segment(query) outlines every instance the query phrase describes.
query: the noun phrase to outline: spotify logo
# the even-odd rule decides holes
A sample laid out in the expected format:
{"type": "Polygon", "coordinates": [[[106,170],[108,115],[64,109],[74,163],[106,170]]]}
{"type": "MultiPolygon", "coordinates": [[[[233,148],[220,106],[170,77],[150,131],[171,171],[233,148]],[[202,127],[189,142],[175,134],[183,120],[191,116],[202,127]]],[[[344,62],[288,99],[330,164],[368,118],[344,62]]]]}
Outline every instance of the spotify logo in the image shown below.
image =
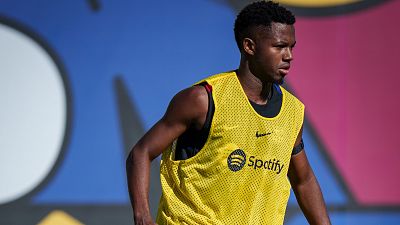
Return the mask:
{"type": "Polygon", "coordinates": [[[238,171],[242,169],[246,162],[246,155],[244,151],[240,149],[236,149],[230,154],[227,160],[227,163],[230,170],[234,172],[238,171]]]}

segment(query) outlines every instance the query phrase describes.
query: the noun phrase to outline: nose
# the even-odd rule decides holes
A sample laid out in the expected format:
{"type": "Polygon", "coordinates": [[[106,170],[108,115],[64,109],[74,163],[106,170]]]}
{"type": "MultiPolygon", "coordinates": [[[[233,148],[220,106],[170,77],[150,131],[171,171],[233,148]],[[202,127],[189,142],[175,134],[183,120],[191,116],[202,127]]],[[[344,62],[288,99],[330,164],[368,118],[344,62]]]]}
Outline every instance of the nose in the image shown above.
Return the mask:
{"type": "Polygon", "coordinates": [[[287,47],[283,55],[283,60],[289,62],[293,60],[293,54],[292,49],[288,47],[288,49],[287,47]]]}

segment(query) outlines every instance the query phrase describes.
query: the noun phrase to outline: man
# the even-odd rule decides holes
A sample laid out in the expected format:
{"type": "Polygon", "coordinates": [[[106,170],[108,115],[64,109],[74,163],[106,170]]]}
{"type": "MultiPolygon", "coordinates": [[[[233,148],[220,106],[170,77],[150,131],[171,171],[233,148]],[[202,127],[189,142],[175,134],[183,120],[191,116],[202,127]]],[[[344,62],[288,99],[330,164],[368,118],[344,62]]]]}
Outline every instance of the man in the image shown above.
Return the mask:
{"type": "Polygon", "coordinates": [[[250,4],[240,12],[235,22],[235,37],[242,56],[238,70],[212,76],[178,93],[171,101],[165,114],[144,136],[133,148],[127,160],[128,185],[134,214],[135,224],[154,224],[150,214],[148,199],[150,162],[163,152],[160,172],[161,176],[162,192],[157,218],[157,224],[282,224],[291,185],[302,210],[310,224],[330,224],[329,218],[319,186],[307,160],[302,139],[302,127],[304,115],[304,107],[301,102],[279,85],[288,73],[293,56],[292,51],[295,44],[294,15],[276,3],[263,1],[250,4]]]}

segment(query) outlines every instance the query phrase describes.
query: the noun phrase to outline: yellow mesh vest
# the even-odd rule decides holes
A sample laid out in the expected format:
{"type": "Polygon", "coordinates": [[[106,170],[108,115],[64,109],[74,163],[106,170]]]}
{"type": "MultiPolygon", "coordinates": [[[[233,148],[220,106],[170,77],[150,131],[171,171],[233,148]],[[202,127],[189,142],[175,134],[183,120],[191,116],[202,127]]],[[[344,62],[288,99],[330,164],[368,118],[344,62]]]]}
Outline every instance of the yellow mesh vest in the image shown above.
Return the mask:
{"type": "Polygon", "coordinates": [[[266,118],[259,115],[251,106],[238,80],[235,71],[216,75],[205,79],[212,87],[215,109],[209,136],[204,147],[194,157],[179,161],[174,161],[174,152],[175,142],[163,153],[160,171],[161,175],[162,195],[160,201],[157,218],[157,224],[265,224],[269,225],[282,224],[290,191],[290,184],[287,178],[287,173],[293,147],[303,121],[304,107],[302,103],[281,87],[283,98],[282,106],[278,115],[273,118],[266,118]]]}

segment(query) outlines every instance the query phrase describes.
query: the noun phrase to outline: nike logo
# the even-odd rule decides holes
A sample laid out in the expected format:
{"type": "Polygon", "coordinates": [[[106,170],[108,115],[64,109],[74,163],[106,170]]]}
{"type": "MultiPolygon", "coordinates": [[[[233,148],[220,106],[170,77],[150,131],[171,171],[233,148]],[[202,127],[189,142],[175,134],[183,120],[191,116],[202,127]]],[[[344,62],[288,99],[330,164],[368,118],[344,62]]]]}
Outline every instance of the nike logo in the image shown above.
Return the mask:
{"type": "Polygon", "coordinates": [[[264,133],[259,133],[257,130],[256,132],[256,136],[257,138],[272,134],[272,132],[264,133]]]}

